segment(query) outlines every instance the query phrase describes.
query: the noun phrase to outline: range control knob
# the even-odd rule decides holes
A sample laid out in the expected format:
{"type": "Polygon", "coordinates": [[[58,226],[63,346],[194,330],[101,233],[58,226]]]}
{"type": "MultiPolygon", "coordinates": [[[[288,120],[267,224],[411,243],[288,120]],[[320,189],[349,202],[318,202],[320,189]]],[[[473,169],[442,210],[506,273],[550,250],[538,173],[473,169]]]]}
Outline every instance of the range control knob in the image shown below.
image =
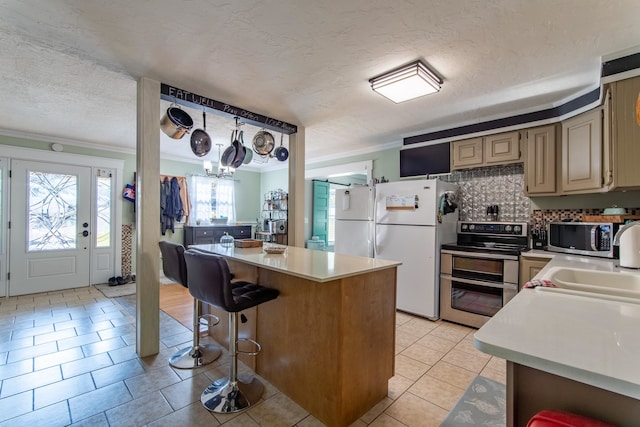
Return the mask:
{"type": "Polygon", "coordinates": [[[521,230],[521,226],[517,225],[515,226],[514,227],[514,231],[515,233],[520,234],[521,230]]]}
{"type": "Polygon", "coordinates": [[[467,230],[468,228],[468,224],[462,224],[461,227],[462,230],[467,230]]]}
{"type": "Polygon", "coordinates": [[[475,229],[475,225],[474,224],[470,224],[469,226],[469,230],[473,230],[475,229]]]}
{"type": "Polygon", "coordinates": [[[512,226],[510,225],[506,225],[505,227],[505,231],[507,232],[511,232],[512,228],[512,226]]]}

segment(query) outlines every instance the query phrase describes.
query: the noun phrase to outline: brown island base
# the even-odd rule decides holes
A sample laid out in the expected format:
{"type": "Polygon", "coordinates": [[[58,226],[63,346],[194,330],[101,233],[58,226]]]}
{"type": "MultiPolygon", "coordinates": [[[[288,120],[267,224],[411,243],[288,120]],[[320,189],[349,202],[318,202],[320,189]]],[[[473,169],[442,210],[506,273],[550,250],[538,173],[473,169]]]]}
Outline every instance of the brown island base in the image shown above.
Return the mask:
{"type": "MultiPolygon", "coordinates": [[[[328,426],[348,426],[387,396],[389,380],[394,374],[396,285],[396,272],[399,262],[344,255],[288,246],[284,254],[266,254],[262,248],[229,248],[218,245],[191,245],[198,250],[225,256],[235,279],[244,280],[280,290],[278,298],[243,312],[248,321],[240,325],[239,337],[255,339],[263,348],[256,357],[240,357],[243,362],[319,420],[328,426]]],[[[220,317],[221,323],[210,329],[210,334],[220,343],[228,344],[228,316],[225,312],[205,304],[204,310],[220,317]]]]}

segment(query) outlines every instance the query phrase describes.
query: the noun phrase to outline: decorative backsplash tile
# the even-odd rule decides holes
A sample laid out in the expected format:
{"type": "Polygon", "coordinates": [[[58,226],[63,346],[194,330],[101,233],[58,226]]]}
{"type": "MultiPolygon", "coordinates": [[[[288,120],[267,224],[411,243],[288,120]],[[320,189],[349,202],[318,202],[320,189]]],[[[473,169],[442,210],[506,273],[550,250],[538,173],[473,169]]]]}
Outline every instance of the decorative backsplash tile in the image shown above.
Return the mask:
{"type": "MultiPolygon", "coordinates": [[[[546,210],[534,210],[531,214],[531,227],[546,227],[547,224],[551,222],[557,222],[569,219],[572,221],[583,221],[586,215],[603,215],[603,209],[566,209],[550,210],[546,210]]],[[[640,215],[640,208],[627,208],[627,215],[640,215]]]]}
{"type": "Polygon", "coordinates": [[[460,193],[457,199],[460,212],[460,220],[467,221],[490,221],[486,214],[488,205],[499,205],[499,221],[530,221],[530,200],[524,193],[524,167],[522,163],[499,166],[494,166],[454,171],[449,175],[441,178],[446,181],[457,183],[460,187],[460,193]]]}

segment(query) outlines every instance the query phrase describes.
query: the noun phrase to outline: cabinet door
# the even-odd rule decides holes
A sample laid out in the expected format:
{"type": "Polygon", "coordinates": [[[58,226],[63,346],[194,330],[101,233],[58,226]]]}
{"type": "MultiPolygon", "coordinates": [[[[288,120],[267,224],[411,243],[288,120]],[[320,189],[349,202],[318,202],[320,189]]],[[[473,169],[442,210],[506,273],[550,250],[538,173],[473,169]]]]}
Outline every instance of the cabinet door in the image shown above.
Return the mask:
{"type": "Polygon", "coordinates": [[[520,262],[520,280],[519,289],[521,289],[524,284],[529,281],[538,274],[540,270],[542,270],[551,259],[539,258],[529,258],[521,255],[520,262]]]}
{"type": "Polygon", "coordinates": [[[451,153],[452,169],[458,169],[476,166],[481,166],[483,163],[483,142],[482,138],[475,138],[471,139],[452,142],[451,147],[452,152],[451,153]]]}
{"type": "Polygon", "coordinates": [[[639,165],[640,153],[640,125],[636,118],[636,105],[640,92],[640,76],[616,82],[611,85],[612,91],[613,159],[613,172],[616,188],[631,187],[640,187],[640,169],[639,165]]]}
{"type": "Polygon", "coordinates": [[[551,194],[556,192],[556,143],[555,139],[556,125],[552,125],[526,130],[526,160],[524,165],[526,192],[528,195],[537,194],[551,194]]]}
{"type": "Polygon", "coordinates": [[[484,139],[484,163],[488,165],[502,164],[518,162],[520,160],[519,135],[519,131],[486,136],[484,139]]]}
{"type": "Polygon", "coordinates": [[[602,186],[602,127],[601,108],[597,108],[562,122],[562,192],[588,192],[588,190],[599,190],[602,186]]]}

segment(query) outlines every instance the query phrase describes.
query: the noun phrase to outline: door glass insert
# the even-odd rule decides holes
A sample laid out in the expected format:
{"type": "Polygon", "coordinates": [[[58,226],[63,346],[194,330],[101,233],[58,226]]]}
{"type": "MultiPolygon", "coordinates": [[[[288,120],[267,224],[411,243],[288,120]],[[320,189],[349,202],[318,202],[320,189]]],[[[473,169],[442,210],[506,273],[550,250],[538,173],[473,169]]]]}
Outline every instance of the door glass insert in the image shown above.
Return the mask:
{"type": "Polygon", "coordinates": [[[28,251],[32,252],[39,251],[67,249],[76,249],[77,243],[77,200],[78,188],[77,177],[74,175],[29,171],[28,192],[28,251]]]}
{"type": "Polygon", "coordinates": [[[96,209],[97,213],[96,234],[96,247],[100,248],[109,247],[111,244],[111,203],[112,181],[111,177],[97,177],[97,190],[96,209]]]}

